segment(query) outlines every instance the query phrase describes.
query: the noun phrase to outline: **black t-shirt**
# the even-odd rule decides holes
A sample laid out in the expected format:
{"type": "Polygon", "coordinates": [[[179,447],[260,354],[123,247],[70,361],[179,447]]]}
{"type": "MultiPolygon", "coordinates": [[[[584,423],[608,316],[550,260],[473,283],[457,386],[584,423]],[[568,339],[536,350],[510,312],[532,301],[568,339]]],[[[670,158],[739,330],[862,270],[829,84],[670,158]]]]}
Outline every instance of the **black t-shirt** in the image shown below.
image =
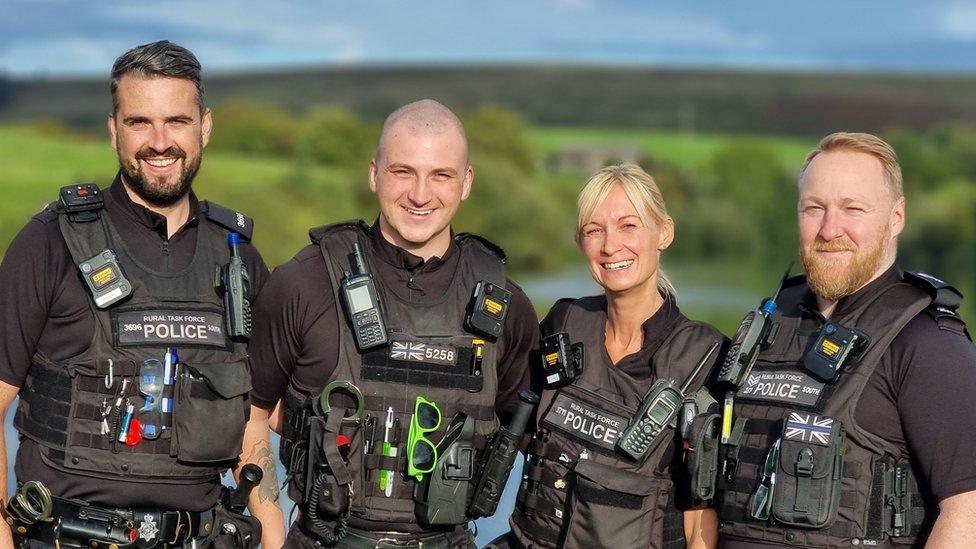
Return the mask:
{"type": "MultiPolygon", "coordinates": [[[[288,262],[275,269],[254,308],[254,328],[250,349],[250,358],[253,382],[252,403],[270,409],[279,401],[290,381],[300,390],[310,393],[321,389],[329,380],[337,363],[340,334],[332,281],[319,246],[310,244],[288,262]]],[[[530,386],[530,354],[535,355],[538,347],[537,317],[530,301],[521,288],[509,279],[506,285],[513,295],[502,335],[497,342],[498,349],[496,410],[504,424],[518,405],[517,390],[530,386]]],[[[376,256],[374,276],[385,285],[413,298],[428,297],[435,300],[446,291],[459,264],[460,252],[453,239],[443,258],[433,257],[427,261],[387,242],[382,236],[378,226],[374,226],[371,237],[376,256]]]]}
{"type": "MultiPolygon", "coordinates": [[[[855,419],[862,428],[899,448],[901,455],[910,459],[926,498],[933,504],[954,495],[976,490],[976,431],[976,407],[972,404],[976,391],[976,348],[966,335],[963,322],[955,315],[932,306],[911,320],[895,338],[865,386],[855,410],[855,419]]],[[[831,317],[842,323],[846,314],[900,279],[898,267],[893,267],[851,296],[839,301],[831,317]]],[[[769,547],[773,545],[728,540],[721,545],[726,548],[769,547]]],[[[816,310],[815,296],[809,293],[803,303],[812,310],[816,310]]]]}
{"type": "MultiPolygon", "coordinates": [[[[0,380],[18,387],[23,385],[35,353],[42,353],[54,361],[65,360],[86,350],[96,326],[89,294],[78,273],[60,231],[57,214],[46,211],[33,217],[11,243],[0,266],[0,363],[0,380]]],[[[95,504],[121,508],[143,506],[200,511],[214,505],[221,487],[217,480],[187,485],[157,484],[98,479],[78,474],[63,473],[45,464],[34,441],[21,436],[15,467],[18,481],[41,480],[56,496],[79,499],[95,504]]],[[[111,196],[104,211],[117,229],[135,260],[157,271],[174,272],[185,268],[194,256],[199,222],[199,201],[191,194],[191,217],[172,237],[167,239],[166,218],[132,202],[118,177],[106,192],[111,196]]],[[[268,269],[254,247],[244,242],[240,250],[256,293],[267,279],[268,269]]]]}

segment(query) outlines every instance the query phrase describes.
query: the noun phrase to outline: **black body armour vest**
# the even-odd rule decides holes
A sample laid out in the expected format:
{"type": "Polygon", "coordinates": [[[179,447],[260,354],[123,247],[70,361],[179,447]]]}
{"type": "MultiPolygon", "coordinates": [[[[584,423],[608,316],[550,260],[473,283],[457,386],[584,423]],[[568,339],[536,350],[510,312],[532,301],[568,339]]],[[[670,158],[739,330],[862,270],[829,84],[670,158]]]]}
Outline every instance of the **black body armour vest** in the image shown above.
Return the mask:
{"type": "Polygon", "coordinates": [[[926,511],[907,457],[899,449],[859,426],[854,415],[862,391],[894,339],[904,326],[925,308],[948,297],[944,305],[955,309],[961,297],[950,287],[933,285],[932,281],[908,273],[904,280],[882,288],[870,301],[832,321],[867,334],[871,341],[859,363],[843,367],[834,383],[821,381],[803,368],[803,358],[816,342],[825,320],[800,303],[809,290],[804,278],[796,276],[781,293],[779,309],[772,319],[780,324],[774,340],[759,356],[755,366],[735,396],[733,437],[720,456],[723,472],[719,481],[720,535],[804,547],[850,547],[921,542],[935,515],[926,511]],[[771,520],[753,519],[750,509],[763,476],[768,455],[779,438],[777,477],[773,491],[771,520]]]}
{"type": "MultiPolygon", "coordinates": [[[[352,477],[352,494],[348,525],[365,531],[431,532],[431,528],[420,524],[415,515],[414,478],[406,476],[408,431],[417,395],[434,402],[443,413],[439,430],[426,436],[436,444],[457,412],[464,412],[475,421],[475,445],[483,448],[487,438],[498,430],[499,422],[495,409],[497,386],[497,346],[486,343],[480,375],[472,375],[473,340],[480,337],[465,330],[466,310],[477,282],[483,279],[504,289],[506,282],[503,251],[496,246],[476,236],[461,233],[453,237],[461,255],[452,282],[442,296],[409,298],[386,286],[378,276],[373,279],[382,304],[390,343],[364,352],[359,351],[342,306],[339,283],[350,266],[349,257],[358,241],[370,272],[376,273],[371,228],[362,221],[341,223],[310,230],[311,241],[320,246],[333,283],[340,336],[338,362],[330,380],[347,380],[359,387],[365,399],[363,415],[378,419],[376,429],[381,446],[385,418],[390,407],[401,427],[396,458],[375,453],[364,455],[363,422],[336,427],[351,440],[348,469],[352,477]],[[388,498],[379,487],[380,470],[394,471],[392,493],[388,498]]],[[[318,398],[318,391],[309,395],[292,384],[286,390],[285,440],[298,437],[295,421],[308,397],[318,398]]],[[[297,502],[303,500],[303,458],[289,442],[283,445],[281,459],[294,477],[290,490],[297,502]]],[[[331,414],[349,412],[333,406],[328,423],[338,425],[331,414]]]]}
{"type": "MultiPolygon", "coordinates": [[[[651,450],[641,465],[615,451],[615,443],[633,417],[643,397],[658,378],[674,378],[681,384],[713,344],[724,338],[711,326],[682,318],[652,357],[652,375],[646,379],[634,379],[614,366],[606,352],[603,337],[606,318],[606,297],[599,296],[577,299],[570,307],[563,326],[554,330],[568,332],[571,342],[583,342],[585,356],[582,374],[569,386],[543,392],[537,414],[537,433],[530,446],[515,513],[511,521],[513,533],[525,547],[639,547],[685,547],[682,512],[675,506],[675,489],[670,468],[681,445],[672,429],[666,430],[659,444],[651,450]]],[[[693,395],[710,376],[703,370],[687,391],[693,395]]]]}
{"type": "Polygon", "coordinates": [[[215,289],[215,270],[228,262],[227,228],[240,233],[244,239],[250,238],[250,219],[212,203],[202,202],[195,254],[189,265],[180,272],[166,273],[153,271],[135,260],[105,212],[89,222],[73,221],[55,203],[48,207],[58,211],[61,232],[74,262],[78,265],[110,248],[132,286],[132,296],[103,310],[90,301],[96,327],[86,351],[59,363],[36,353],[23,389],[14,424],[21,434],[39,443],[44,463],[66,473],[133,482],[196,483],[219,476],[240,454],[248,406],[247,394],[251,387],[245,345],[225,337],[223,300],[215,289]],[[140,392],[140,365],[149,358],[163,362],[167,348],[177,347],[181,363],[162,392],[161,436],[154,440],[144,438],[132,447],[118,440],[127,402],[133,405],[135,418],[147,402],[140,392]],[[124,398],[121,409],[113,407],[118,398],[124,398]]]}

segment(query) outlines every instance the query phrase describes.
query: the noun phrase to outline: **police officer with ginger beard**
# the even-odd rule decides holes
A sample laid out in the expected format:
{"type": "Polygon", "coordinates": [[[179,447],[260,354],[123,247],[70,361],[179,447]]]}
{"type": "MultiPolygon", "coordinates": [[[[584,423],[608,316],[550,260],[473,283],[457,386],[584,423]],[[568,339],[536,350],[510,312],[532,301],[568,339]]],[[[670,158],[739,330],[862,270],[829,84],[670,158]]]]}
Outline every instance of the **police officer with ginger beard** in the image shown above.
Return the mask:
{"type": "Polygon", "coordinates": [[[919,545],[930,547],[976,547],[976,444],[968,434],[976,428],[976,411],[970,398],[976,393],[976,351],[956,310],[962,296],[935,276],[901,271],[895,263],[897,240],[905,225],[905,203],[900,166],[893,148],[872,134],[838,133],[826,137],[808,156],[800,176],[798,213],[800,252],[806,274],[786,280],[771,320],[778,326],[742,385],[729,391],[734,401],[733,426],[721,448],[720,546],[728,548],[791,546],[828,547],[919,545]]]}

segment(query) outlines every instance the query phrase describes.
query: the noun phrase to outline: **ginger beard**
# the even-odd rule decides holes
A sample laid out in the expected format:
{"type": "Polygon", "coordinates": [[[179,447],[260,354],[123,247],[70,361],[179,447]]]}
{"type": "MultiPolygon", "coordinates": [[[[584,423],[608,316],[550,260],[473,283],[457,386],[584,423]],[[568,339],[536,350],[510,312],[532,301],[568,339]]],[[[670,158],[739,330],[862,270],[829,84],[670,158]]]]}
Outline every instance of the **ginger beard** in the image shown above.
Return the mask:
{"type": "Polygon", "coordinates": [[[127,185],[133,192],[147,203],[156,207],[167,207],[173,205],[189,192],[202,160],[202,144],[200,153],[195,159],[188,159],[186,153],[181,147],[173,145],[161,153],[155,151],[148,147],[144,147],[136,153],[132,162],[125,158],[120,150],[118,154],[121,168],[127,185]],[[154,177],[146,175],[142,167],[142,160],[147,159],[159,160],[165,158],[175,158],[180,164],[180,171],[176,181],[170,181],[167,176],[154,177]]]}
{"type": "Polygon", "coordinates": [[[853,294],[874,278],[886,256],[891,238],[891,228],[886,225],[880,238],[876,239],[871,247],[863,250],[847,237],[826,241],[819,238],[812,244],[801,248],[801,258],[807,277],[807,282],[814,293],[824,299],[832,302],[853,294]],[[817,252],[849,251],[853,253],[846,258],[831,259],[817,252]]]}

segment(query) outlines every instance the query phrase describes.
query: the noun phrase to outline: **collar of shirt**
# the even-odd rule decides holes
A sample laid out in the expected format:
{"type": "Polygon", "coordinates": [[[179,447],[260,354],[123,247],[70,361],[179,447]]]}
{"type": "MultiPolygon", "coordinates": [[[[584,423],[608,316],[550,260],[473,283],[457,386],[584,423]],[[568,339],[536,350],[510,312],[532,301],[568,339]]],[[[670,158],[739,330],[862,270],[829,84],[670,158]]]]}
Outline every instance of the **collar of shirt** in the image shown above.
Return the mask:
{"type": "MultiPolygon", "coordinates": [[[[117,212],[126,216],[138,224],[150,230],[159,234],[165,239],[167,238],[167,223],[165,217],[133,201],[126,190],[122,181],[121,171],[119,172],[108,191],[112,199],[112,204],[118,205],[117,212]]],[[[192,190],[189,195],[190,205],[190,217],[180,230],[192,225],[197,221],[200,208],[199,202],[192,190]]]]}
{"type": "Polygon", "coordinates": [[[661,307],[649,318],[642,324],[643,336],[642,348],[637,352],[625,357],[618,362],[617,367],[622,371],[635,378],[648,378],[652,373],[650,360],[661,347],[674,328],[675,325],[681,317],[681,313],[673,297],[667,294],[661,307]]]}
{"type": "MultiPolygon", "coordinates": [[[[876,278],[852,294],[844,297],[839,300],[833,312],[831,317],[839,322],[859,310],[876,296],[878,292],[894,284],[898,283],[901,279],[900,270],[897,265],[893,265],[876,278]]],[[[816,296],[808,288],[803,300],[803,305],[809,311],[820,317],[816,296]]]]}
{"type": "Polygon", "coordinates": [[[447,250],[443,257],[434,256],[426,261],[419,257],[387,241],[383,236],[379,226],[378,217],[371,228],[371,241],[377,258],[396,269],[404,270],[412,273],[429,272],[456,265],[459,258],[459,249],[454,239],[454,232],[451,230],[451,239],[447,250]]]}

